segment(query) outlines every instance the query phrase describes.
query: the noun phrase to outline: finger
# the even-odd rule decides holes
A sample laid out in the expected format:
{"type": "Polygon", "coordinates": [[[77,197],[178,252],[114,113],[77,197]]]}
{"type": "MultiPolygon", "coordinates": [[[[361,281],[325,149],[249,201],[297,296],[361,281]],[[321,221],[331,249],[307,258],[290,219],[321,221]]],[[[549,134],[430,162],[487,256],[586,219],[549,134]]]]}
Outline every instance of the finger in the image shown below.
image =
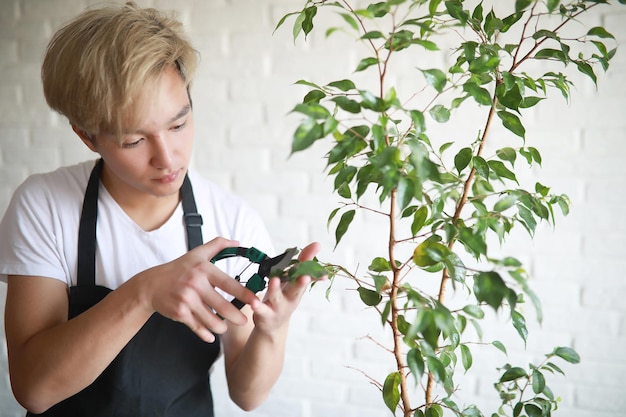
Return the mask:
{"type": "Polygon", "coordinates": [[[186,325],[189,328],[199,337],[204,341],[211,344],[215,339],[213,332],[218,333],[224,333],[226,325],[218,319],[214,321],[210,319],[205,306],[204,309],[198,309],[194,312],[190,307],[184,311],[179,313],[176,321],[186,325]]]}
{"type": "Polygon", "coordinates": [[[209,260],[216,256],[219,252],[226,248],[233,247],[237,247],[240,243],[237,241],[228,239],[220,237],[216,237],[208,242],[193,249],[194,250],[190,251],[201,255],[203,259],[209,260]]]}
{"type": "Polygon", "coordinates": [[[304,248],[303,248],[298,257],[299,261],[301,261],[312,260],[319,251],[321,247],[321,245],[317,242],[312,242],[304,248]]]}
{"type": "Polygon", "coordinates": [[[205,262],[201,267],[207,279],[207,288],[200,292],[203,294],[203,301],[212,307],[223,317],[233,321],[234,323],[242,325],[246,323],[245,315],[239,312],[239,309],[234,306],[220,294],[214,290],[214,286],[244,303],[253,305],[259,301],[255,294],[236,280],[211,263],[205,262]]]}
{"type": "Polygon", "coordinates": [[[240,301],[245,304],[254,305],[259,302],[258,298],[254,292],[247,288],[238,281],[227,275],[225,278],[221,277],[217,280],[211,283],[215,286],[219,288],[223,291],[232,296],[240,301]]]}

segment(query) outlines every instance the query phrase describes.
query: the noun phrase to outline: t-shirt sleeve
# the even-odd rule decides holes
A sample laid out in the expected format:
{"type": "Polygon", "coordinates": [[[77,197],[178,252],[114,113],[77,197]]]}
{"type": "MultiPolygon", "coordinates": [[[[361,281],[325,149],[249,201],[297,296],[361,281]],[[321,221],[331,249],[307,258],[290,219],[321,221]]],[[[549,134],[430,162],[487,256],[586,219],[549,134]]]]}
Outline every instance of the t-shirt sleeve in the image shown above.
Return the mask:
{"type": "Polygon", "coordinates": [[[44,185],[43,176],[35,175],[30,177],[16,189],[0,224],[0,280],[6,282],[8,275],[23,275],[48,277],[57,279],[67,282],[68,273],[63,266],[62,258],[55,231],[59,224],[55,224],[52,197],[44,185]]]}

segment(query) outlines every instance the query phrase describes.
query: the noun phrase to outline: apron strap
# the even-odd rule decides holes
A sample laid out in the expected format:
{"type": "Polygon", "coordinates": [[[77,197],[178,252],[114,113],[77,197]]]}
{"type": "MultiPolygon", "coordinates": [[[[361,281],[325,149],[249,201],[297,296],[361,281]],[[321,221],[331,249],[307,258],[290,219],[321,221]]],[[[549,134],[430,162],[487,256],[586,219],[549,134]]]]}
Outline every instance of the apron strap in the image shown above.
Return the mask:
{"type": "Polygon", "coordinates": [[[77,286],[90,285],[95,285],[95,269],[96,237],[97,211],[99,186],[100,177],[102,169],[103,160],[99,159],[96,163],[90,175],[84,198],[79,227],[78,240],[78,272],[77,286]]]}
{"type": "MultiPolygon", "coordinates": [[[[78,271],[77,286],[95,286],[96,235],[97,211],[100,177],[104,160],[98,159],[90,175],[84,198],[78,234],[78,271]]],[[[198,213],[191,184],[187,174],[180,190],[187,234],[187,245],[188,251],[204,243],[201,228],[203,223],[202,216],[198,213]]]]}
{"type": "Polygon", "coordinates": [[[184,213],[184,220],[186,225],[187,235],[187,242],[188,250],[192,250],[194,248],[203,244],[202,229],[203,221],[202,216],[198,213],[191,184],[188,175],[185,176],[181,189],[181,193],[182,205],[184,213]]]}

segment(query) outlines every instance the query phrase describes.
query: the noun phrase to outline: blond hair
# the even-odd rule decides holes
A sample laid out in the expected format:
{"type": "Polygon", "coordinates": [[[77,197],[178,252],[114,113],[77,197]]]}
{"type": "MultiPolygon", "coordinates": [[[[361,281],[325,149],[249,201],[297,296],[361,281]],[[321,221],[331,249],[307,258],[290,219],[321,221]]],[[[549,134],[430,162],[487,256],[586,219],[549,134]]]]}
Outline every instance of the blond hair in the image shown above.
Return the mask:
{"type": "Polygon", "coordinates": [[[188,90],[196,66],[197,54],[183,33],[182,24],[171,15],[149,8],[140,8],[131,1],[123,5],[113,5],[85,11],[57,32],[48,45],[42,67],[42,79],[45,98],[52,109],[67,117],[70,123],[90,136],[103,132],[121,135],[123,123],[132,123],[136,117],[131,106],[137,102],[143,92],[149,90],[166,68],[173,67],[179,72],[188,90]]]}

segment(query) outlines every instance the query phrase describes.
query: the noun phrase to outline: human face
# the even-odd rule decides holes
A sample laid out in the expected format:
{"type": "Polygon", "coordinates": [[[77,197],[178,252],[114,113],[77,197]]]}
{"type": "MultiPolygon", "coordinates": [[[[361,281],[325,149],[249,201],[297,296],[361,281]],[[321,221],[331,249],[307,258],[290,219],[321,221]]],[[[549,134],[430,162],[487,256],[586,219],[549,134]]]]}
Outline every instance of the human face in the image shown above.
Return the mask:
{"type": "Polygon", "coordinates": [[[151,89],[140,98],[137,121],[133,126],[125,126],[121,141],[113,134],[99,134],[85,143],[102,157],[104,161],[102,180],[109,193],[120,203],[135,204],[147,203],[152,204],[154,198],[171,197],[176,199],[189,165],[193,141],[193,116],[186,86],[179,74],[172,68],[167,68],[151,89]]]}

